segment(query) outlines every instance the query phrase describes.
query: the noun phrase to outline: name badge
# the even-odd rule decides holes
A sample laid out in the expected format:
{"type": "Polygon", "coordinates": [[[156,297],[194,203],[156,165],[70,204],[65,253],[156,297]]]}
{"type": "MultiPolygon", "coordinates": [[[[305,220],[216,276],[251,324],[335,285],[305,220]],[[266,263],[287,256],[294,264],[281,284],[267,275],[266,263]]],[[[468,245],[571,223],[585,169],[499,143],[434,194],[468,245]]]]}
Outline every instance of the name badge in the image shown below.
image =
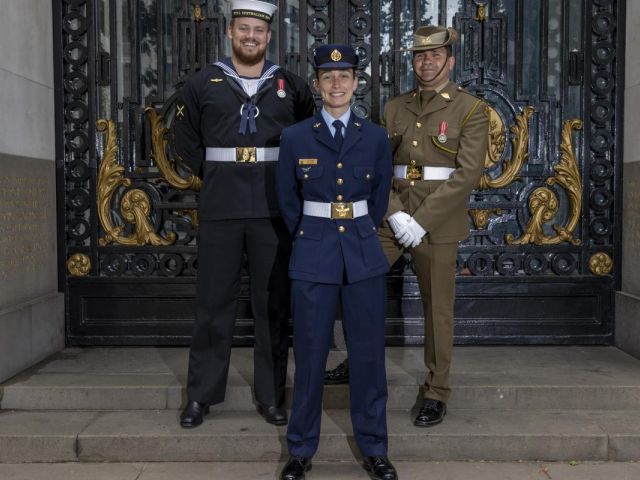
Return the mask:
{"type": "Polygon", "coordinates": [[[302,158],[298,160],[299,165],[317,165],[318,161],[318,159],[316,158],[302,158]]]}

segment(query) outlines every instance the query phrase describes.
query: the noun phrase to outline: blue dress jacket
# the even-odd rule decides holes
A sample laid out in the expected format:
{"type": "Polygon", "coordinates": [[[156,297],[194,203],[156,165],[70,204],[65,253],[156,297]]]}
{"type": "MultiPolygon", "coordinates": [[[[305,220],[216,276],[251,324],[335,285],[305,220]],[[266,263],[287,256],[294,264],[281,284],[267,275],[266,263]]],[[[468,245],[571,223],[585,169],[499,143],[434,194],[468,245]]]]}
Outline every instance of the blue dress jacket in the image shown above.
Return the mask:
{"type": "Polygon", "coordinates": [[[293,249],[289,266],[289,275],[293,279],[332,284],[353,283],[386,273],[389,267],[377,235],[377,230],[387,209],[392,176],[392,156],[390,144],[384,129],[352,114],[347,126],[343,144],[340,151],[319,111],[315,116],[284,129],[282,134],[276,182],[277,195],[282,216],[294,239],[293,249]],[[353,219],[332,219],[303,215],[303,200],[322,202],[354,202],[366,199],[368,206],[368,215],[353,219]]]}

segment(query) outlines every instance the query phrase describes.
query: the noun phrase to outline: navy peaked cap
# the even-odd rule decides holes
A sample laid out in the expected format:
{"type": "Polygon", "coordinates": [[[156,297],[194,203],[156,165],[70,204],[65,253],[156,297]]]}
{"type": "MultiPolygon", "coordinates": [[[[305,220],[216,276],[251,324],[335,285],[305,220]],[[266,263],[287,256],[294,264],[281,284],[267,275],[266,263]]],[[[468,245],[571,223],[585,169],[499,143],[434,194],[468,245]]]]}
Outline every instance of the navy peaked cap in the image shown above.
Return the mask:
{"type": "Polygon", "coordinates": [[[328,44],[326,45],[321,45],[314,49],[314,67],[316,70],[321,69],[346,69],[357,68],[358,64],[358,57],[355,51],[351,46],[342,44],[328,44]]]}

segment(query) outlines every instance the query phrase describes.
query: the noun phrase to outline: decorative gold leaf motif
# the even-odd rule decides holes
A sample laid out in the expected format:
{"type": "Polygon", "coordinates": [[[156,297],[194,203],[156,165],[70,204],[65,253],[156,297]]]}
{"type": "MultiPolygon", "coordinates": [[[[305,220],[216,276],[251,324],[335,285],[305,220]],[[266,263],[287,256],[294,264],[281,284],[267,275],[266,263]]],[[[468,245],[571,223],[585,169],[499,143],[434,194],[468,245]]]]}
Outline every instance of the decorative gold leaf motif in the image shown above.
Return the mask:
{"type": "Polygon", "coordinates": [[[589,260],[589,268],[591,272],[595,275],[601,276],[608,275],[611,271],[613,267],[613,261],[611,257],[607,254],[603,252],[598,252],[591,256],[589,260]]]}
{"type": "Polygon", "coordinates": [[[501,215],[501,209],[470,209],[469,212],[472,218],[475,228],[483,230],[487,227],[489,220],[491,214],[501,215]]]}
{"type": "Polygon", "coordinates": [[[192,19],[194,22],[198,23],[203,21],[207,19],[206,18],[203,14],[201,5],[200,4],[196,4],[192,7],[194,7],[194,13],[192,19]]]}
{"type": "MultiPolygon", "coordinates": [[[[480,189],[497,188],[504,188],[518,178],[517,175],[520,171],[528,159],[528,151],[529,129],[528,122],[535,110],[533,106],[525,106],[522,113],[516,117],[516,124],[510,127],[512,148],[511,159],[504,161],[501,175],[494,179],[487,174],[483,175],[480,181],[480,189]]],[[[504,135],[500,141],[499,127],[496,125],[497,132],[490,131],[491,142],[488,155],[492,158],[493,152],[501,154],[504,147],[504,135]]],[[[490,121],[495,118],[492,114],[490,121]]],[[[494,159],[497,161],[499,155],[494,159]]],[[[496,113],[495,117],[500,118],[496,113]]],[[[484,161],[486,166],[487,160],[484,161]]]]}
{"type": "Polygon", "coordinates": [[[486,9],[485,5],[477,5],[477,11],[476,15],[475,20],[481,22],[485,21],[486,17],[486,9]]]}
{"type": "Polygon", "coordinates": [[[87,276],[90,272],[91,266],[90,258],[86,255],[81,253],[75,253],[69,257],[66,263],[68,271],[72,276],[81,277],[87,276]]]}
{"type": "Polygon", "coordinates": [[[508,244],[526,244],[530,243],[541,244],[560,243],[558,242],[551,242],[551,237],[545,236],[543,228],[543,224],[553,219],[557,213],[558,207],[558,199],[554,192],[545,187],[539,187],[533,191],[529,198],[529,209],[531,216],[529,223],[523,236],[516,240],[512,234],[506,234],[506,240],[508,244]]]}
{"type": "Polygon", "coordinates": [[[169,129],[164,126],[162,117],[158,115],[154,108],[148,106],[144,111],[148,117],[151,125],[152,145],[152,156],[164,178],[169,184],[175,188],[183,190],[191,189],[196,191],[200,189],[201,185],[201,181],[199,177],[193,174],[186,179],[182,178],[176,171],[174,163],[167,156],[167,147],[168,141],[166,137],[169,129]]]}
{"type": "Polygon", "coordinates": [[[506,140],[506,132],[504,123],[496,110],[489,106],[485,107],[485,113],[489,121],[489,131],[488,148],[484,165],[486,169],[493,167],[498,161],[504,151],[506,140]]]}
{"type": "Polygon", "coordinates": [[[150,221],[149,216],[151,206],[148,195],[141,189],[128,190],[122,198],[121,209],[124,219],[135,226],[135,232],[129,236],[122,236],[125,225],[114,225],[111,219],[110,210],[114,194],[119,187],[127,187],[131,186],[131,181],[124,177],[124,167],[117,163],[117,138],[115,124],[113,120],[98,119],[96,123],[97,130],[102,132],[106,131],[106,146],[104,155],[100,162],[98,177],[98,216],[105,235],[99,239],[99,245],[104,246],[114,242],[123,245],[172,245],[177,238],[174,232],[169,233],[165,239],[158,235],[150,221]]]}
{"type": "Polygon", "coordinates": [[[533,191],[529,198],[529,209],[531,216],[523,236],[516,240],[513,235],[509,234],[505,238],[508,244],[524,244],[533,243],[537,245],[550,245],[568,242],[576,246],[582,244],[579,239],[574,238],[573,233],[578,223],[581,210],[581,198],[582,184],[577,161],[573,150],[572,131],[582,128],[582,121],[578,119],[570,119],[564,122],[562,133],[561,152],[561,160],[554,168],[555,176],[547,178],[546,183],[550,186],[558,184],[565,190],[569,198],[570,206],[569,218],[566,226],[552,226],[558,235],[552,236],[544,235],[543,224],[552,220],[558,212],[558,201],[554,192],[545,187],[540,187],[533,191]]]}

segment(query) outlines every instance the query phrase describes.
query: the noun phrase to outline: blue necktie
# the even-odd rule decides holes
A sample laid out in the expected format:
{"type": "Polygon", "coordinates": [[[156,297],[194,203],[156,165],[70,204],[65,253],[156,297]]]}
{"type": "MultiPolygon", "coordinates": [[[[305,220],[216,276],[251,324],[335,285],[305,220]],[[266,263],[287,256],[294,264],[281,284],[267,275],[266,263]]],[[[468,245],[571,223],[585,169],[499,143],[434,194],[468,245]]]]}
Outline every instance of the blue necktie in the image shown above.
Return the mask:
{"type": "Polygon", "coordinates": [[[342,148],[343,140],[343,136],[342,132],[343,124],[340,120],[335,120],[332,124],[334,127],[336,131],[335,132],[334,138],[335,140],[339,150],[342,148]]]}

